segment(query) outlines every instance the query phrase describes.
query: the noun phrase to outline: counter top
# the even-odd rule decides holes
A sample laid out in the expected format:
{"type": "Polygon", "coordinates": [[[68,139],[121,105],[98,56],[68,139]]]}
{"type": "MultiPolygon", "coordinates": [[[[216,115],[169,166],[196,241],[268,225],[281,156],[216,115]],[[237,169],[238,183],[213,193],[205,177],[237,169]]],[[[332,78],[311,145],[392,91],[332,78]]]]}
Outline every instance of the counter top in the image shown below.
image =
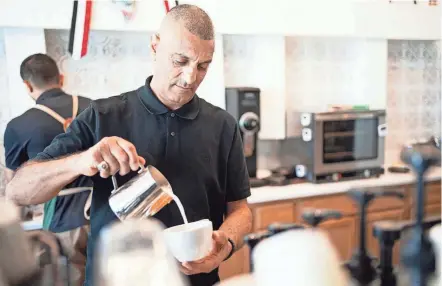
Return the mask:
{"type": "MultiPolygon", "coordinates": [[[[415,177],[414,173],[410,172],[406,174],[392,173],[388,173],[388,172],[378,178],[364,179],[349,181],[317,184],[307,183],[301,183],[283,186],[267,186],[256,188],[252,188],[251,195],[248,199],[248,204],[253,204],[284,200],[335,194],[339,193],[343,193],[353,188],[364,187],[383,187],[390,186],[411,184],[415,183],[415,177]]],[[[441,179],[441,168],[433,168],[428,173],[426,177],[426,181],[436,181],[441,179]]]]}

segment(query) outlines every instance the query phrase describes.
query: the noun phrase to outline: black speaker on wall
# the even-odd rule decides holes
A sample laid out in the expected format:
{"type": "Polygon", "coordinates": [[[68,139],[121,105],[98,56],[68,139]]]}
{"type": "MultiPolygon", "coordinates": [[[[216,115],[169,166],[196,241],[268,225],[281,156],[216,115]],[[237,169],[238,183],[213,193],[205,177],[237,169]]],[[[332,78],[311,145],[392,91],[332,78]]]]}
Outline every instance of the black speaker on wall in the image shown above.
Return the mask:
{"type": "Polygon", "coordinates": [[[260,89],[253,87],[228,87],[225,92],[226,98],[226,111],[230,113],[238,122],[239,127],[241,134],[246,162],[250,178],[256,178],[257,172],[257,147],[258,133],[260,129],[260,89]]]}

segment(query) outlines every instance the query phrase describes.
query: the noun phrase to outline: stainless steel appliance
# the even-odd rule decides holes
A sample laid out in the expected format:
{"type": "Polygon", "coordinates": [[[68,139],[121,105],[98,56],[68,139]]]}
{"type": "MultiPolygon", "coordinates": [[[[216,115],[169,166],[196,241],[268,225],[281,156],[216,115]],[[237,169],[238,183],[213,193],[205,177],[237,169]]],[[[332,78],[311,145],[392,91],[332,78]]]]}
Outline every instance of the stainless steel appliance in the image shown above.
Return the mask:
{"type": "Polygon", "coordinates": [[[305,153],[301,163],[298,167],[305,175],[308,180],[316,183],[337,181],[360,178],[368,178],[374,176],[378,176],[383,173],[385,136],[386,132],[386,115],[385,110],[348,110],[340,111],[313,113],[299,113],[302,129],[302,144],[305,149],[299,153],[305,153]]]}

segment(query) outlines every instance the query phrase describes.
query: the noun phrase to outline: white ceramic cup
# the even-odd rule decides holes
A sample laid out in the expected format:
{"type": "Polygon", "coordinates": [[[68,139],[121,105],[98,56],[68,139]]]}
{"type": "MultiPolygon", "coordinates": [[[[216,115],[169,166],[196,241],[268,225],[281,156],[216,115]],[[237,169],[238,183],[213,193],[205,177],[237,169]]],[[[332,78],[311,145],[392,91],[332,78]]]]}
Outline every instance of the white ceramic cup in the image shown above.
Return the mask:
{"type": "Polygon", "coordinates": [[[168,228],[164,230],[164,237],[169,250],[176,259],[181,262],[186,262],[195,261],[203,258],[209,254],[212,249],[212,238],[213,226],[211,221],[207,219],[201,220],[168,228]]]}

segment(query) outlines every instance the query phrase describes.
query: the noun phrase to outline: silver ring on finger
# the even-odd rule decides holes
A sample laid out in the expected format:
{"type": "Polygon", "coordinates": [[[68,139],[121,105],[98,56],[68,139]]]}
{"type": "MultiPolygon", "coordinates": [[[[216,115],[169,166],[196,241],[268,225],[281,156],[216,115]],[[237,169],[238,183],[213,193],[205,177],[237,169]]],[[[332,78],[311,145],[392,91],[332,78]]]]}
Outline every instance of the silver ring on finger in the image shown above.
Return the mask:
{"type": "Polygon", "coordinates": [[[97,165],[97,168],[99,172],[103,171],[104,170],[108,170],[109,168],[109,166],[107,162],[105,161],[103,161],[97,165]]]}

